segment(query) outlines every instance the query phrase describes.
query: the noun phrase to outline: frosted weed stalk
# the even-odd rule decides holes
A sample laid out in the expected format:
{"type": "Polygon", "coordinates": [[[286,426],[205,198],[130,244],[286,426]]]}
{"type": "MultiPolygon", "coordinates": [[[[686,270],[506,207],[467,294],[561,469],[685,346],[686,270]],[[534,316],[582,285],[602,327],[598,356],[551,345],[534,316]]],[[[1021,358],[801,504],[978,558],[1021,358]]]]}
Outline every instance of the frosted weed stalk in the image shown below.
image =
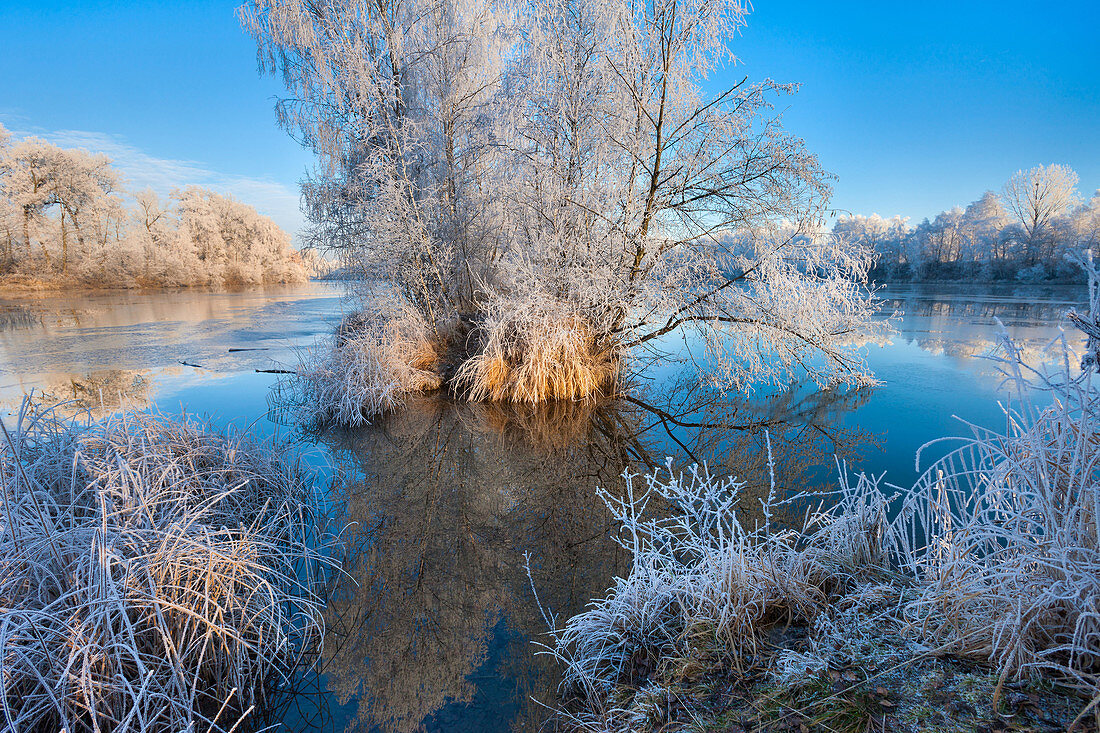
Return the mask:
{"type": "Polygon", "coordinates": [[[126,731],[149,733],[188,730],[222,732],[253,728],[311,657],[323,636],[321,602],[314,592],[324,560],[309,482],[274,450],[209,432],[200,424],[147,415],[120,415],[97,425],[66,421],[25,401],[13,426],[6,426],[0,458],[3,499],[0,532],[0,713],[7,730],[126,731]]]}
{"type": "Polygon", "coordinates": [[[971,435],[924,473],[906,500],[899,522],[905,522],[907,545],[903,564],[921,580],[921,598],[907,609],[907,617],[937,643],[945,644],[955,653],[992,660],[1005,678],[1043,671],[1096,696],[1100,675],[1100,396],[1096,381],[1100,318],[1100,274],[1090,256],[1078,260],[1089,275],[1090,314],[1070,313],[1070,319],[1088,335],[1084,356],[1076,353],[1063,332],[1050,346],[1056,361],[1051,367],[1026,365],[1006,334],[993,355],[1017,398],[1006,410],[1007,428],[1001,433],[970,424],[971,435]],[[1045,393],[1053,398],[1050,406],[1039,406],[1037,399],[1045,393]]]}

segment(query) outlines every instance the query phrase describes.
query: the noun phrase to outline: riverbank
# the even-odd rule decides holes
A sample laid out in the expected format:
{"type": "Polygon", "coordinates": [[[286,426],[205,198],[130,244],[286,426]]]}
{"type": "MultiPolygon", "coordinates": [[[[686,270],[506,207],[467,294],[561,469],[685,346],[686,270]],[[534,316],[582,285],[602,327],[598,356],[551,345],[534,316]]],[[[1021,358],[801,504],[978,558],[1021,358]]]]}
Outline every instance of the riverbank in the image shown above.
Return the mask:
{"type": "MultiPolygon", "coordinates": [[[[545,612],[551,639],[546,649],[560,664],[564,675],[557,717],[564,730],[644,733],[660,731],[905,731],[1096,731],[1100,725],[1096,612],[1100,600],[1099,549],[1096,543],[1097,457],[1085,458],[1083,480],[1071,479],[1061,488],[1022,488],[1030,476],[1008,476],[985,497],[959,504],[952,478],[942,478],[946,461],[933,467],[941,478],[920,484],[908,496],[889,495],[877,481],[862,476],[833,495],[777,499],[775,490],[763,503],[763,523],[743,526],[734,510],[743,485],[731,479],[715,479],[702,468],[678,475],[669,468],[644,477],[626,475],[627,489],[621,498],[604,491],[600,496],[622,526],[617,541],[634,556],[631,571],[585,611],[561,623],[545,612]],[[1022,535],[1012,517],[1028,517],[1036,532],[1022,535]],[[937,528],[934,542],[925,545],[916,539],[937,528]]],[[[1063,459],[1099,445],[1094,429],[1083,442],[1075,438],[1058,452],[1063,459]]]]}
{"type": "MultiPolygon", "coordinates": [[[[681,651],[652,658],[641,653],[631,658],[625,677],[600,701],[600,714],[592,716],[592,702],[570,697],[560,717],[569,729],[644,732],[653,731],[691,731],[697,733],[749,733],[755,731],[857,733],[876,731],[895,733],[946,733],[1026,731],[1052,733],[1097,731],[1095,718],[1080,715],[1090,698],[1041,676],[1004,682],[994,667],[961,657],[914,650],[911,636],[901,627],[887,627],[882,620],[899,603],[905,603],[905,587],[884,582],[874,605],[831,617],[830,622],[843,624],[824,635],[804,620],[781,617],[759,627],[750,649],[733,647],[715,638],[714,628],[704,625],[684,631],[689,641],[681,651]],[[817,656],[826,645],[836,654],[825,661],[817,656]],[[848,637],[845,645],[836,635],[848,637]]],[[[826,602],[843,603],[843,598],[827,598],[826,602]]]]}
{"type": "Polygon", "coordinates": [[[1008,425],[1001,431],[973,424],[905,490],[861,473],[854,481],[840,463],[837,491],[795,492],[776,484],[771,443],[766,444],[771,491],[761,500],[762,520],[750,522],[737,512],[745,484],[698,467],[683,475],[668,466],[643,478],[624,473],[625,493],[597,492],[621,527],[616,541],[632,555],[632,569],[585,611],[560,624],[546,612],[550,641],[546,648],[565,671],[559,717],[570,729],[608,731],[737,730],[921,731],[1096,730],[1100,727],[1100,392],[1095,378],[1100,360],[1100,274],[1089,260],[1089,313],[1071,313],[1069,321],[1086,336],[1055,340],[1052,367],[1027,364],[1007,333],[990,354],[1016,396],[1004,409],[1008,425]]]}
{"type": "Polygon", "coordinates": [[[91,294],[89,293],[130,291],[145,293],[151,292],[191,290],[207,290],[225,292],[264,288],[270,286],[297,284],[307,282],[308,278],[291,278],[260,282],[237,282],[180,284],[162,285],[154,282],[142,283],[140,279],[132,281],[122,281],[109,284],[100,283],[90,284],[76,280],[59,276],[45,278],[33,275],[8,273],[0,276],[0,297],[24,294],[45,294],[61,292],[91,294]]]}

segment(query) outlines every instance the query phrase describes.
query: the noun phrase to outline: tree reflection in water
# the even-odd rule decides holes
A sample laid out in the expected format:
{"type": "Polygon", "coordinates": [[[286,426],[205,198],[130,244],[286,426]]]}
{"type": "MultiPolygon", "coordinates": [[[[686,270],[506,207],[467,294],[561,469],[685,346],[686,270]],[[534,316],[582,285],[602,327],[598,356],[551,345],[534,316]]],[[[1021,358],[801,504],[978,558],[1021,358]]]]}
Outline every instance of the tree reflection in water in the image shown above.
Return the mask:
{"type": "Polygon", "coordinates": [[[342,477],[346,518],[347,575],[332,592],[321,671],[327,690],[318,713],[326,730],[536,730],[546,714],[534,699],[553,699],[558,671],[530,645],[545,629],[524,568],[524,552],[531,553],[533,578],[542,603],[564,619],[607,590],[626,559],[610,538],[614,527],[593,489],[619,487],[623,470],[644,471],[672,454],[710,463],[717,471],[735,473],[750,483],[745,511],[759,506],[751,497],[768,490],[765,430],[770,434],[780,488],[797,489],[820,478],[819,466],[833,466],[833,453],[848,458],[868,437],[838,427],[838,416],[866,399],[865,392],[816,392],[798,385],[769,397],[746,400],[682,382],[660,393],[599,403],[554,403],[535,408],[458,402],[427,396],[361,430],[332,430],[319,437],[332,453],[342,477]]]}

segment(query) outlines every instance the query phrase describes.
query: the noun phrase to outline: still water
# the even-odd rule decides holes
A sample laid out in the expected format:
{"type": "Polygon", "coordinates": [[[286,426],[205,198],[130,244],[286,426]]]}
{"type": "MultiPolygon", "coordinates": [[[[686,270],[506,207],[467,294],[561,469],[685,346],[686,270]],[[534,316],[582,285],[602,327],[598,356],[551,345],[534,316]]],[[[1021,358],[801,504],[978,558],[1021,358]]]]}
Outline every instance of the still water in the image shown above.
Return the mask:
{"type": "Polygon", "coordinates": [[[299,352],[333,329],[341,314],[341,289],[336,283],[311,284],[237,293],[180,292],[0,297],[0,400],[5,414],[32,388],[47,400],[76,400],[98,415],[118,409],[153,409],[202,415],[215,423],[293,440],[347,514],[348,573],[329,603],[322,673],[281,716],[293,729],[345,731],[532,731],[546,715],[536,701],[553,699],[556,672],[532,644],[547,627],[531,588],[533,581],[544,609],[564,619],[604,592],[625,560],[609,537],[614,530],[593,489],[618,486],[623,470],[644,471],[673,455],[744,479],[746,512],[767,488],[767,445],[772,447],[782,490],[824,486],[836,475],[835,457],[904,487],[916,478],[915,451],[927,440],[965,430],[955,417],[991,427],[1002,425],[1000,378],[989,362],[976,358],[991,348],[1000,322],[1036,358],[1067,308],[1083,304],[1083,288],[984,289],[907,286],[885,289],[884,313],[902,311],[890,344],[867,347],[867,359],[883,386],[856,391],[819,391],[803,383],[741,395],[710,394],[668,367],[627,399],[595,405],[560,404],[534,409],[458,404],[435,396],[415,399],[405,409],[358,430],[305,431],[273,399],[272,387],[280,375],[261,370],[293,369],[299,352]],[[524,568],[524,553],[531,554],[531,579],[524,568]]]}

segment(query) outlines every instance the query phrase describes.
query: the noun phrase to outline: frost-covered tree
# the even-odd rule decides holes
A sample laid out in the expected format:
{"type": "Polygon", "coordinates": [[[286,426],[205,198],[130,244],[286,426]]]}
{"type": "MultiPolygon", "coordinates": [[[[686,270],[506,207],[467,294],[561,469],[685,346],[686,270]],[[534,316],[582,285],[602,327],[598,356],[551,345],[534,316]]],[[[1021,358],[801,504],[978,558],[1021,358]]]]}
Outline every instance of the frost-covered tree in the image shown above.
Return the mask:
{"type": "Polygon", "coordinates": [[[1066,166],[1051,165],[1016,174],[1000,195],[989,190],[965,208],[955,207],[926,220],[910,231],[905,225],[892,229],[887,237],[884,221],[877,217],[842,216],[833,225],[832,236],[863,240],[873,248],[876,262],[872,275],[894,280],[917,279],[1058,279],[1075,276],[1075,267],[1067,262],[1067,255],[1094,243],[1096,200],[1077,206],[1076,174],[1066,166]]]}
{"type": "Polygon", "coordinates": [[[908,218],[897,216],[884,218],[876,213],[869,216],[851,215],[839,217],[832,228],[832,237],[852,241],[870,249],[876,254],[876,265],[889,277],[907,278],[914,263],[914,256],[910,249],[908,218]]]}
{"type": "MultiPolygon", "coordinates": [[[[54,147],[35,137],[18,142],[6,150],[0,164],[0,189],[7,205],[19,219],[19,232],[24,254],[30,256],[34,237],[44,218],[51,199],[54,147]]],[[[44,245],[41,251],[47,265],[49,265],[49,251],[44,245]]]]}
{"type": "Polygon", "coordinates": [[[63,274],[67,273],[70,262],[70,235],[66,221],[75,233],[81,254],[84,250],[85,230],[100,212],[106,213],[115,207],[111,198],[119,184],[119,175],[111,168],[109,159],[103,155],[90,155],[82,151],[53,148],[50,158],[51,202],[59,207],[59,216],[61,248],[60,268],[63,274]]]}
{"type": "Polygon", "coordinates": [[[158,249],[169,241],[177,223],[174,218],[172,211],[151,188],[146,188],[134,195],[135,207],[131,215],[133,219],[135,240],[139,243],[142,253],[143,273],[146,278],[151,277],[158,249]]]}
{"type": "MultiPolygon", "coordinates": [[[[0,178],[0,238],[2,238],[4,257],[4,267],[10,267],[14,258],[14,248],[17,235],[18,223],[18,218],[17,208],[13,196],[13,191],[2,183],[0,178]]],[[[0,123],[0,166],[6,160],[9,154],[11,141],[11,133],[0,123]]]]}
{"type": "Polygon", "coordinates": [[[1081,204],[1060,222],[1060,239],[1071,243],[1071,248],[1076,251],[1086,250],[1091,251],[1095,259],[1100,260],[1100,190],[1096,190],[1087,202],[1081,204]]]}
{"type": "Polygon", "coordinates": [[[278,106],[279,121],[319,155],[318,168],[302,189],[315,242],[343,251],[357,266],[380,267],[418,308],[437,317],[471,309],[476,280],[489,278],[502,252],[503,201],[494,192],[493,179],[506,173],[499,159],[504,151],[495,141],[494,124],[500,116],[502,67],[508,48],[507,9],[482,0],[435,3],[422,0],[390,0],[378,3],[351,0],[323,3],[280,1],[247,3],[242,10],[243,21],[259,41],[264,68],[280,71],[291,95],[278,106]]]}
{"type": "Polygon", "coordinates": [[[1044,258],[1049,258],[1055,241],[1050,230],[1054,220],[1066,213],[1077,203],[1076,186],[1079,180],[1078,175],[1068,166],[1053,164],[1045,166],[1038,166],[1026,171],[1018,171],[1005,185],[1002,195],[1005,207],[1015,215],[1026,235],[1026,260],[1028,264],[1034,265],[1044,258]]]}
{"type": "Polygon", "coordinates": [[[630,357],[675,330],[694,329],[709,352],[710,377],[726,386],[780,376],[802,363],[822,382],[864,381],[869,375],[847,345],[874,329],[870,296],[863,287],[870,251],[860,243],[817,235],[828,192],[828,177],[798,139],[784,130],[772,104],[794,86],[742,81],[714,96],[703,92],[707,76],[733,58],[728,42],[745,22],[748,7],[739,0],[662,0],[641,5],[623,0],[337,0],[321,4],[297,0],[251,0],[242,10],[243,23],[258,41],[262,68],[282,75],[290,96],[278,105],[279,121],[320,156],[317,169],[303,189],[316,241],[338,249],[401,292],[427,328],[441,361],[462,364],[453,378],[475,397],[527,400],[587,395],[631,362],[630,357]]]}
{"type": "Polygon", "coordinates": [[[1006,260],[1009,256],[1008,247],[1009,238],[1003,234],[1011,223],[1011,219],[1005,210],[997,194],[988,190],[981,198],[968,205],[963,214],[962,227],[964,260],[974,263],[979,263],[985,267],[991,267],[993,263],[1006,260]]]}
{"type": "Polygon", "coordinates": [[[260,215],[251,207],[228,197],[197,187],[189,187],[173,194],[176,216],[179,222],[175,247],[180,254],[197,258],[199,269],[211,283],[235,285],[303,280],[304,269],[290,242],[289,236],[270,219],[260,215]]]}
{"type": "Polygon", "coordinates": [[[307,271],[285,232],[247,205],[196,187],[177,193],[168,204],[146,189],[131,197],[121,188],[121,178],[107,157],[55,146],[38,138],[26,138],[11,145],[6,130],[0,129],[0,248],[3,271],[16,276],[101,287],[215,285],[299,281],[307,278],[307,271]]]}
{"type": "Polygon", "coordinates": [[[915,250],[920,262],[919,272],[925,277],[938,274],[938,265],[946,265],[957,270],[966,240],[964,229],[964,212],[960,207],[956,207],[948,211],[941,212],[932,220],[925,219],[915,229],[912,235],[915,250]]]}

